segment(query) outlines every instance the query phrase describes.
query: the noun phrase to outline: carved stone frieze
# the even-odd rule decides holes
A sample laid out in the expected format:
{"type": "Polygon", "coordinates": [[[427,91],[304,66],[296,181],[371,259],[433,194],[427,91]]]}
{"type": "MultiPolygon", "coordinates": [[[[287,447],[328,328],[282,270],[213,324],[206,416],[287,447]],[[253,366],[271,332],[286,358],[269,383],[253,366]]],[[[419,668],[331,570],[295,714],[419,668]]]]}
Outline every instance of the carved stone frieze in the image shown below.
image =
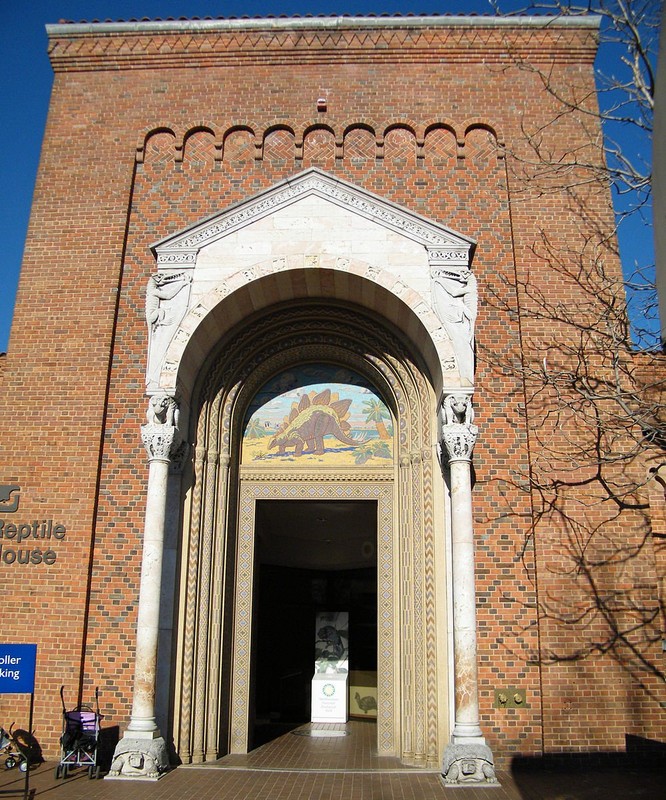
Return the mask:
{"type": "Polygon", "coordinates": [[[146,371],[146,382],[149,390],[155,390],[159,378],[160,364],[171,340],[177,332],[180,324],[188,310],[190,299],[190,289],[192,282],[191,270],[181,271],[165,269],[152,275],[148,281],[145,297],[145,315],[148,328],[148,355],[146,371]]]}
{"type": "Polygon", "coordinates": [[[472,383],[474,375],[474,337],[478,298],[477,282],[475,276],[467,267],[457,268],[435,264],[431,260],[431,288],[433,307],[439,319],[446,329],[454,345],[460,376],[472,383]]]}
{"type": "Polygon", "coordinates": [[[446,262],[450,264],[454,263],[467,266],[469,259],[469,253],[463,248],[452,248],[444,249],[428,248],[428,255],[430,264],[434,265],[440,262],[446,262]]]}
{"type": "Polygon", "coordinates": [[[177,263],[179,252],[183,251],[189,254],[197,251],[206,244],[262,218],[297,199],[313,195],[326,198],[366,218],[399,232],[433,250],[439,260],[467,266],[473,241],[453,232],[443,226],[419,217],[359,187],[312,168],[244,202],[241,207],[230,210],[188,231],[171,237],[155,246],[158,263],[167,263],[162,260],[169,255],[175,260],[170,263],[177,263]]]}
{"type": "Polygon", "coordinates": [[[176,253],[159,253],[157,257],[157,263],[161,266],[195,266],[197,252],[193,250],[189,252],[184,250],[184,251],[176,253]]]}
{"type": "Polygon", "coordinates": [[[191,283],[193,277],[183,272],[157,272],[149,278],[146,290],[146,322],[151,331],[160,326],[169,325],[179,322],[184,313],[186,304],[177,310],[177,319],[175,319],[171,308],[171,301],[185,288],[191,283]]]}

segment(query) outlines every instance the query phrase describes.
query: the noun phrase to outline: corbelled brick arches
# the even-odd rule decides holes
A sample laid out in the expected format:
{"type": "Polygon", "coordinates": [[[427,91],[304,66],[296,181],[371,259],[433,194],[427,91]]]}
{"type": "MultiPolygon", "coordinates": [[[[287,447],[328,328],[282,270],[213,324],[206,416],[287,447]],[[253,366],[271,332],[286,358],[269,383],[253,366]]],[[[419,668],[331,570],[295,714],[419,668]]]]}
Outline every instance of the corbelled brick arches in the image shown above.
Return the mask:
{"type": "MultiPolygon", "coordinates": [[[[360,305],[315,296],[271,304],[240,322],[222,336],[206,361],[191,400],[191,439],[196,447],[191,471],[183,475],[186,490],[181,556],[177,675],[174,682],[174,740],[184,762],[200,762],[247,749],[250,702],[252,591],[255,506],[258,499],[364,499],[378,502],[378,747],[380,754],[399,756],[405,763],[438,766],[449,731],[448,695],[440,689],[449,683],[445,639],[447,617],[444,492],[436,452],[436,396],[432,386],[443,379],[429,374],[414,344],[382,315],[360,305]],[[388,469],[349,468],[326,472],[295,470],[254,471],[239,464],[244,414],[254,395],[272,375],[304,363],[328,363],[352,369],[369,379],[391,409],[397,435],[394,462],[388,469]]],[[[216,316],[228,318],[243,300],[237,291],[219,303],[216,316]]],[[[265,277],[251,283],[239,292],[261,294],[270,285],[265,277]]],[[[426,333],[409,308],[402,306],[401,321],[426,333]]],[[[357,295],[385,299],[385,292],[374,287],[357,295]]],[[[355,276],[359,289],[365,281],[355,276]]],[[[188,353],[182,359],[185,373],[188,353]]]]}
{"type": "Polygon", "coordinates": [[[372,119],[341,123],[336,128],[305,119],[300,130],[276,121],[263,130],[240,120],[223,131],[207,121],[186,130],[168,126],[146,132],[145,139],[137,147],[137,162],[145,165],[147,169],[159,169],[161,165],[180,163],[196,167],[222,162],[233,167],[242,167],[257,161],[276,165],[307,163],[329,169],[342,160],[353,168],[362,168],[369,162],[384,161],[391,164],[414,167],[418,161],[430,166],[454,168],[465,163],[477,168],[485,168],[504,155],[502,143],[497,141],[494,126],[486,120],[470,119],[459,121],[433,119],[426,122],[396,121],[386,125],[372,119]]]}

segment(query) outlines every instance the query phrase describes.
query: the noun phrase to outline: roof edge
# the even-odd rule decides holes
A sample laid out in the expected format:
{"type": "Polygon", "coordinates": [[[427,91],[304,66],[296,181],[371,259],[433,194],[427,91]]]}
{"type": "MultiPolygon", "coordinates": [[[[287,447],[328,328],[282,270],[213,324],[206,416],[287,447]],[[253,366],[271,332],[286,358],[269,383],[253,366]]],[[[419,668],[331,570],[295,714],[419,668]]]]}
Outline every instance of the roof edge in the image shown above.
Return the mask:
{"type": "Polygon", "coordinates": [[[270,18],[140,21],[123,22],[59,23],[46,25],[46,31],[49,37],[92,34],[108,34],[190,32],[202,32],[245,30],[301,30],[306,29],[337,30],[371,28],[465,27],[564,28],[598,29],[601,19],[598,15],[546,16],[525,16],[435,16],[401,17],[344,17],[270,18]]]}

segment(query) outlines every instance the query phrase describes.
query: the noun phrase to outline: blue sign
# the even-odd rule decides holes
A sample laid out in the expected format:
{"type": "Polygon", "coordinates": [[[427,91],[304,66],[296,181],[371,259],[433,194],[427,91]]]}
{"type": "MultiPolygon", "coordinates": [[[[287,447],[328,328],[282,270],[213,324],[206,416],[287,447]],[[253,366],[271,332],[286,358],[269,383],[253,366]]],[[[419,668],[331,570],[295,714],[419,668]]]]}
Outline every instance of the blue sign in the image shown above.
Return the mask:
{"type": "Polygon", "coordinates": [[[0,694],[23,693],[31,695],[34,691],[37,644],[4,644],[0,643],[0,694]]]}

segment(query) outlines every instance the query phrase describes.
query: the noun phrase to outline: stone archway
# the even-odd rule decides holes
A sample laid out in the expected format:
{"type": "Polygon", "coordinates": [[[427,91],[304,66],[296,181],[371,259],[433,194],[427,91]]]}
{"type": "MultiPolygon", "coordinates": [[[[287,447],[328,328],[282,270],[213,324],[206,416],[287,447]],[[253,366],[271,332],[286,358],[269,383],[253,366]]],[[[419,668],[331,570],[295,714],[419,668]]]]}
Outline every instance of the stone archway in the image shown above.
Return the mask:
{"type": "MultiPolygon", "coordinates": [[[[165,525],[168,467],[184,453],[180,440],[185,430],[193,455],[180,481],[184,496],[180,548],[178,635],[174,653],[174,739],[183,761],[202,762],[244,744],[230,706],[240,698],[237,665],[250,654],[239,642],[235,600],[252,587],[235,584],[238,568],[241,477],[238,456],[243,414],[260,381],[286,365],[314,361],[348,365],[370,380],[392,409],[399,440],[393,471],[392,628],[391,652],[396,669],[386,723],[386,751],[413,765],[437,766],[447,738],[443,769],[448,783],[474,779],[492,767],[492,755],[483,738],[479,718],[470,462],[478,430],[473,423],[473,344],[477,282],[470,270],[473,241],[358,187],[311,169],[154,245],[159,271],[149,279],[145,310],[150,332],[146,377],[150,411],[141,432],[150,462],[142,571],[132,716],[111,772],[135,774],[135,760],[161,774],[167,751],[156,721],[154,694],[165,525]],[[450,495],[437,473],[440,454],[450,471],[450,495]],[[449,711],[455,683],[455,725],[449,711]]],[[[312,476],[291,474],[290,481],[312,482],[312,476]]],[[[239,700],[239,719],[246,717],[247,702],[239,700]]]]}
{"type": "Polygon", "coordinates": [[[244,752],[247,747],[251,630],[253,519],[256,497],[374,497],[379,503],[382,532],[379,543],[379,659],[381,666],[377,744],[382,755],[394,755],[409,764],[435,766],[440,760],[447,700],[436,688],[446,676],[446,655],[436,634],[446,615],[444,600],[436,582],[446,585],[442,498],[434,478],[436,470],[436,396],[417,359],[387,322],[358,307],[313,300],[273,307],[251,319],[222,341],[193,402],[195,456],[183,541],[181,581],[182,591],[176,706],[176,742],[182,760],[197,762],[213,759],[226,752],[244,752]],[[268,377],[291,365],[316,361],[346,366],[365,376],[384,397],[394,416],[398,452],[389,468],[319,473],[262,469],[252,473],[240,468],[238,455],[243,414],[251,398],[268,377]]]}
{"type": "Polygon", "coordinates": [[[465,236],[318,169],[309,169],[153,245],[159,272],[150,279],[147,291],[147,313],[150,329],[147,371],[147,392],[163,391],[188,397],[221,330],[227,331],[252,313],[281,298],[329,297],[381,310],[382,314],[406,335],[427,362],[438,392],[446,386],[473,388],[473,365],[469,356],[476,311],[476,281],[470,269],[475,243],[465,236]]]}

